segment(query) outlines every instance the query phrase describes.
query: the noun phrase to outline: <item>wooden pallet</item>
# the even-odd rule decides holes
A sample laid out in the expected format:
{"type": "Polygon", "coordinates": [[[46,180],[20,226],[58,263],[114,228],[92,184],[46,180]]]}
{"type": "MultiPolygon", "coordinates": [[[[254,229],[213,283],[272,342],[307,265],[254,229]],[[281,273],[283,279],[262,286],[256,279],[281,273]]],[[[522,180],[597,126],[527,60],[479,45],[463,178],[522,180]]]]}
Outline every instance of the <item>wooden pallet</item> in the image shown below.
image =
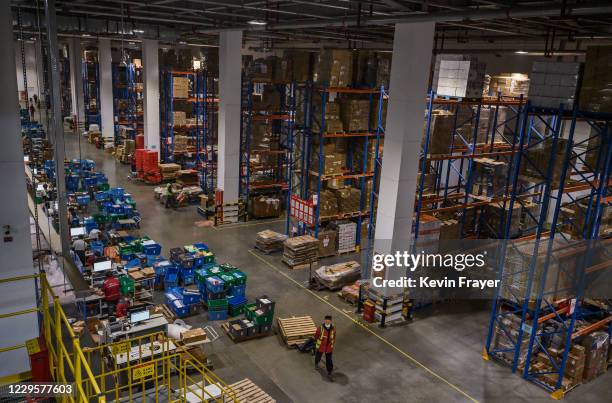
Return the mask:
{"type": "Polygon", "coordinates": [[[278,248],[271,250],[266,250],[260,247],[256,244],[255,243],[254,248],[263,253],[267,255],[270,255],[274,253],[281,252],[283,251],[282,243],[280,248],[278,248]]]}
{"type": "Polygon", "coordinates": [[[287,345],[290,348],[301,344],[315,335],[317,329],[311,317],[309,316],[301,316],[303,317],[281,318],[277,318],[279,328],[283,339],[287,345]]]}
{"type": "Polygon", "coordinates": [[[235,397],[236,401],[243,403],[274,403],[277,401],[269,395],[250,380],[251,379],[246,378],[238,382],[228,385],[235,393],[235,397]]]}
{"type": "Polygon", "coordinates": [[[282,262],[285,263],[288,267],[288,268],[292,270],[296,270],[307,269],[312,265],[312,269],[316,269],[317,267],[317,261],[307,262],[308,263],[292,264],[288,263],[283,257],[282,262]]]}

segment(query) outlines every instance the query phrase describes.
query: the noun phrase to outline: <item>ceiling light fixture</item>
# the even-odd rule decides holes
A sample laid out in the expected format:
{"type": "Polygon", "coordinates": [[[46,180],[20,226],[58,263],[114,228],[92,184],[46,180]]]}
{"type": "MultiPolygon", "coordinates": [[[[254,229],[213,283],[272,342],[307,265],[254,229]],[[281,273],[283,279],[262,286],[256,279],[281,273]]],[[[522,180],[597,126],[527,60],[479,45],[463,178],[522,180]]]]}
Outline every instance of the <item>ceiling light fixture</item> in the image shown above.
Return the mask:
{"type": "Polygon", "coordinates": [[[85,37],[91,37],[91,35],[87,33],[84,33],[80,36],[85,37]]]}
{"type": "Polygon", "coordinates": [[[145,31],[141,29],[134,29],[131,31],[135,34],[143,34],[145,31]]]}
{"type": "Polygon", "coordinates": [[[177,42],[182,45],[184,45],[188,43],[185,41],[181,41],[183,40],[177,42]]]}
{"type": "Polygon", "coordinates": [[[527,51],[519,50],[514,52],[516,53],[515,54],[523,55],[527,55],[528,53],[527,51]]]}
{"type": "Polygon", "coordinates": [[[263,26],[267,25],[267,23],[266,21],[258,20],[251,20],[247,22],[249,23],[247,24],[258,26],[263,26]]]}

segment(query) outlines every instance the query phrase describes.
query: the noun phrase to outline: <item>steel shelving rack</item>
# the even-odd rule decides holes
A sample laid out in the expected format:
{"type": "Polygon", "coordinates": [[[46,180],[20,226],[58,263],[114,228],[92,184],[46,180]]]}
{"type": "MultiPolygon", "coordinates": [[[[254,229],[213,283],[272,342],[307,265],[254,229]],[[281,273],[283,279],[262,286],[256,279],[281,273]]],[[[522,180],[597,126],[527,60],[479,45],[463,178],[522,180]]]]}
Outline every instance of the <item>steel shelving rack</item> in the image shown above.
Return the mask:
{"type": "Polygon", "coordinates": [[[70,84],[70,66],[69,59],[63,56],[63,52],[60,52],[60,55],[58,59],[59,63],[60,75],[60,88],[62,117],[71,116],[72,104],[70,84]]]}
{"type": "Polygon", "coordinates": [[[134,140],[136,134],[144,134],[144,117],[142,101],[142,68],[137,66],[133,63],[113,63],[112,68],[114,123],[115,145],[121,144],[123,140],[129,139],[134,140]],[[121,136],[121,126],[130,128],[128,136],[121,136]]]}
{"type": "Polygon", "coordinates": [[[85,119],[86,129],[88,129],[90,124],[96,124],[101,127],[100,98],[99,75],[99,66],[97,61],[84,59],[82,62],[83,87],[85,114],[85,119]]]}
{"type": "Polygon", "coordinates": [[[414,226],[414,239],[418,240],[422,214],[458,214],[461,237],[477,238],[479,229],[485,229],[496,238],[501,238],[502,228],[492,228],[486,221],[480,220],[477,225],[469,225],[477,231],[467,231],[468,210],[481,208],[493,203],[502,203],[504,208],[509,198],[510,183],[492,195],[484,196],[472,194],[475,177],[474,160],[480,158],[506,162],[506,176],[509,180],[513,154],[517,152],[519,133],[519,117],[526,101],[522,99],[508,99],[501,96],[476,100],[465,100],[437,98],[433,92],[428,97],[425,131],[423,145],[420,156],[420,176],[417,186],[414,226]],[[431,154],[428,149],[432,132],[432,117],[435,109],[444,110],[453,114],[453,124],[450,147],[448,153],[440,154],[431,154]],[[433,175],[433,188],[427,188],[426,178],[427,173],[433,175]],[[479,137],[479,132],[483,122],[485,126],[485,138],[479,137]],[[485,112],[488,116],[488,126],[482,116],[485,112]],[[505,113],[501,113],[501,108],[505,108],[505,113]]]}
{"type": "Polygon", "coordinates": [[[192,70],[179,70],[165,67],[162,71],[162,88],[161,99],[163,111],[162,117],[161,148],[161,161],[168,163],[180,163],[183,168],[195,169],[199,171],[201,186],[205,193],[212,194],[216,186],[217,150],[217,113],[219,100],[215,93],[214,77],[208,75],[207,71],[202,69],[192,70]],[[183,125],[175,125],[174,120],[175,102],[181,102],[190,104],[194,122],[183,125]],[[174,77],[187,77],[190,83],[189,97],[184,99],[173,98],[173,81],[174,77]],[[184,130],[189,139],[189,144],[186,150],[175,150],[175,130],[184,130]]]}
{"type": "Polygon", "coordinates": [[[296,98],[299,104],[296,114],[302,117],[296,118],[295,135],[290,138],[290,165],[288,208],[286,230],[288,235],[310,233],[316,238],[322,224],[330,221],[347,219],[356,221],[355,252],[361,249],[361,233],[362,225],[371,213],[372,205],[368,206],[366,200],[371,201],[376,197],[371,194],[366,195],[366,181],[372,179],[374,189],[378,188],[375,165],[372,172],[367,171],[367,155],[372,141],[375,149],[374,165],[380,164],[380,150],[384,133],[382,122],[383,99],[387,97],[384,88],[360,88],[319,86],[309,81],[299,86],[296,98]],[[341,94],[348,97],[356,95],[369,100],[368,130],[363,132],[338,132],[332,133],[326,131],[326,104],[330,99],[341,94]],[[359,211],[341,213],[331,216],[321,216],[320,209],[321,192],[324,182],[337,179],[345,184],[352,182],[354,187],[360,190],[359,211]],[[323,166],[324,142],[329,139],[343,139],[348,141],[346,162],[343,174],[333,175],[325,175],[323,166]],[[362,146],[363,157],[361,166],[357,166],[355,155],[359,139],[363,139],[362,146]],[[317,167],[311,164],[313,154],[319,156],[317,167]],[[372,113],[378,113],[376,127],[373,127],[372,113]],[[313,108],[313,101],[320,105],[321,110],[316,112],[313,108]],[[373,111],[375,99],[379,101],[377,112],[373,111]],[[315,130],[313,123],[317,123],[319,129],[315,130]]]}
{"type": "MultiPolygon", "coordinates": [[[[612,201],[609,185],[612,162],[612,115],[583,112],[576,106],[570,112],[561,106],[557,109],[542,109],[527,105],[521,116],[521,134],[512,174],[512,190],[509,201],[510,211],[517,206],[523,207],[526,199],[520,196],[525,192],[538,194],[528,199],[539,208],[526,216],[536,230],[533,236],[501,244],[497,262],[501,285],[494,300],[483,357],[499,361],[511,367],[512,372],[520,371],[522,377],[550,391],[553,398],[562,398],[567,389],[564,378],[568,356],[573,341],[612,322],[612,310],[609,305],[594,305],[592,300],[585,298],[591,276],[610,269],[610,230],[603,234],[600,226],[603,209],[609,207],[612,201]],[[537,151],[545,143],[551,150],[551,157],[544,166],[536,161],[537,151]],[[587,138],[581,139],[577,134],[577,122],[585,122],[591,130],[587,138]],[[562,265],[562,257],[576,256],[576,261],[568,267],[562,265]],[[561,346],[553,351],[551,338],[559,338],[561,346]],[[546,370],[533,361],[536,357],[546,365],[546,370]],[[530,175],[526,178],[524,167],[530,167],[530,175]],[[511,327],[511,320],[518,324],[511,327]]],[[[504,235],[508,237],[513,218],[510,212],[506,218],[504,235]]]]}
{"type": "Polygon", "coordinates": [[[295,88],[297,84],[293,82],[273,82],[269,80],[260,80],[243,77],[242,81],[241,116],[240,171],[239,194],[244,201],[245,207],[248,211],[250,197],[256,195],[275,195],[282,200],[288,188],[290,171],[289,162],[289,147],[293,134],[295,122],[295,88]],[[272,86],[279,95],[280,102],[278,110],[271,110],[267,108],[255,108],[253,101],[253,93],[262,93],[265,86],[272,86]],[[266,131],[273,143],[270,148],[263,148],[253,145],[253,125],[263,123],[266,127],[266,131]],[[252,161],[253,156],[264,159],[264,162],[252,161]],[[272,164],[266,160],[272,156],[272,164]]]}

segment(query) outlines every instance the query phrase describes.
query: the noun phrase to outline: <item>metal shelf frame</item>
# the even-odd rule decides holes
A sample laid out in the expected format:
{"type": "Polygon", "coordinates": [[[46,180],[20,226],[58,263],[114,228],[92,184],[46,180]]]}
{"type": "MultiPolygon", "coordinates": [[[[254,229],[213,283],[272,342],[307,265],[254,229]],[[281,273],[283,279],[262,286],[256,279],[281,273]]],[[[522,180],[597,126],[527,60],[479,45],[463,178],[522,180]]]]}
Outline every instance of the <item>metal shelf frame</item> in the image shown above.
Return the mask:
{"type": "Polygon", "coordinates": [[[239,194],[243,200],[248,211],[250,197],[257,194],[275,195],[282,199],[289,187],[291,167],[290,145],[293,141],[295,124],[296,88],[297,82],[278,82],[272,83],[253,79],[243,76],[242,80],[241,113],[240,171],[239,194]],[[274,90],[278,92],[280,101],[279,110],[261,109],[255,109],[253,99],[254,93],[263,93],[265,86],[273,86],[274,90]],[[253,142],[253,126],[261,122],[266,125],[266,130],[275,144],[275,149],[265,149],[254,147],[253,142]],[[276,156],[276,162],[271,164],[256,163],[251,160],[254,155],[267,156],[276,156]]]}
{"type": "Polygon", "coordinates": [[[96,124],[101,127],[100,98],[100,91],[99,68],[98,62],[83,60],[82,63],[83,85],[86,130],[88,130],[90,124],[96,124]]]}
{"type": "Polygon", "coordinates": [[[138,106],[139,100],[142,104],[142,98],[137,95],[141,91],[136,84],[142,82],[141,68],[136,67],[132,62],[124,65],[115,62],[112,67],[113,101],[115,145],[121,144],[122,140],[127,139],[121,137],[120,126],[126,126],[132,129],[133,136],[129,137],[128,139],[134,140],[134,136],[144,132],[144,125],[143,112],[138,110],[138,106]],[[125,102],[125,106],[120,105],[125,102]]]}
{"type": "Polygon", "coordinates": [[[364,222],[371,224],[379,178],[376,167],[380,162],[381,139],[384,134],[382,119],[383,103],[387,96],[384,88],[358,89],[346,87],[329,87],[325,85],[317,85],[309,81],[299,86],[296,98],[300,103],[299,108],[302,119],[297,119],[295,135],[291,142],[290,173],[289,194],[304,203],[310,203],[313,207],[313,221],[309,222],[295,218],[291,211],[291,203],[289,199],[286,229],[288,235],[310,233],[316,238],[323,222],[339,219],[354,219],[357,225],[355,247],[356,251],[361,250],[361,229],[364,222]],[[359,95],[361,100],[367,98],[369,102],[368,132],[355,132],[327,133],[326,128],[326,105],[330,98],[340,95],[344,96],[359,95]],[[337,179],[346,184],[352,181],[354,187],[361,191],[359,211],[328,217],[321,216],[320,208],[321,192],[324,182],[331,179],[337,179]],[[324,159],[324,139],[339,138],[348,140],[346,166],[347,171],[340,175],[325,175],[323,163],[324,159]],[[367,172],[367,158],[370,144],[374,144],[375,151],[372,172],[367,172]],[[355,154],[358,146],[362,146],[363,158],[359,167],[357,164],[355,154]],[[372,178],[372,194],[366,194],[366,178],[372,178]],[[319,158],[317,166],[311,166],[312,157],[316,154],[319,158]],[[377,113],[376,127],[373,127],[372,113],[377,113]],[[320,105],[321,111],[315,111],[313,107],[314,102],[320,105]],[[374,100],[379,100],[378,109],[374,111],[374,100]],[[315,122],[320,130],[313,130],[315,122]],[[357,144],[357,139],[362,139],[363,144],[357,144]]]}
{"type": "MultiPolygon", "coordinates": [[[[611,203],[609,183],[612,164],[612,115],[581,112],[577,105],[569,112],[562,105],[556,109],[540,109],[528,104],[521,117],[522,123],[520,142],[513,171],[512,190],[509,202],[510,209],[506,218],[504,235],[508,237],[513,218],[511,212],[514,207],[522,207],[525,199],[518,197],[522,192],[536,190],[539,194],[530,200],[539,205],[535,214],[527,214],[526,219],[531,221],[536,234],[524,243],[502,243],[498,259],[499,277],[501,284],[493,303],[484,354],[485,359],[493,358],[510,366],[513,372],[521,371],[522,377],[552,392],[552,396],[558,398],[564,395],[563,383],[567,359],[573,340],[612,320],[612,312],[605,309],[594,309],[584,302],[586,276],[593,270],[609,269],[609,264],[594,264],[595,242],[600,236],[600,225],[603,208],[611,203]],[[582,252],[577,265],[569,269],[561,266],[553,267],[556,262],[553,253],[564,251],[575,253],[577,240],[581,241],[578,250],[582,252]],[[545,170],[538,168],[532,152],[545,143],[549,143],[552,153],[545,170]],[[544,372],[533,367],[533,357],[543,352],[552,370],[544,372]],[[577,121],[586,122],[591,129],[589,137],[581,140],[575,136],[577,121]],[[560,361],[546,341],[553,337],[562,338],[562,351],[560,361]],[[506,267],[516,255],[530,263],[518,272],[506,267]],[[576,330],[577,321],[592,318],[594,314],[604,318],[583,330],[576,330]],[[504,325],[504,319],[511,315],[521,320],[516,335],[504,325]],[[521,176],[523,164],[537,169],[540,175],[526,179],[521,176]],[[526,286],[511,290],[511,284],[516,284],[519,278],[527,278],[526,286]],[[568,209],[573,207],[583,218],[578,222],[578,215],[569,214],[568,209]],[[560,286],[559,276],[563,276],[568,280],[560,286]],[[595,164],[587,154],[596,153],[595,164]],[[570,295],[562,301],[557,300],[559,295],[570,295]],[[556,159],[562,157],[560,172],[556,159]],[[554,280],[554,287],[546,286],[550,280],[554,280]]],[[[607,247],[608,262],[611,253],[607,247]]]]}

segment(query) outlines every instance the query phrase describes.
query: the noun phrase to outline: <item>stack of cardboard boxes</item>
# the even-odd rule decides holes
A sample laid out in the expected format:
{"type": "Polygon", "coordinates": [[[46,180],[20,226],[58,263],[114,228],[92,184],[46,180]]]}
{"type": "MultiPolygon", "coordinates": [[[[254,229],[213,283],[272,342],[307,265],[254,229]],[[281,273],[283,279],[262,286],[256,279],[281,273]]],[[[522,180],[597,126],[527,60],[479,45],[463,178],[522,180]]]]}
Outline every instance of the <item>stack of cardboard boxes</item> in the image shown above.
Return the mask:
{"type": "Polygon", "coordinates": [[[612,112],[612,92],[610,89],[612,86],[612,64],[612,46],[592,46],[587,48],[587,52],[585,61],[584,74],[580,94],[581,109],[594,112],[604,112],[608,113],[612,112]]]}
{"type": "Polygon", "coordinates": [[[349,186],[348,186],[332,190],[335,193],[338,204],[339,214],[348,214],[358,212],[360,207],[361,193],[359,189],[349,186]]]}
{"type": "MultiPolygon", "coordinates": [[[[344,130],[342,118],[341,120],[340,103],[333,101],[328,101],[325,106],[325,133],[338,133],[344,130]]],[[[312,130],[316,132],[321,131],[321,127],[322,107],[320,103],[321,99],[316,95],[313,100],[313,109],[312,130]]]]}
{"type": "MultiPolygon", "coordinates": [[[[548,139],[533,147],[528,152],[528,161],[523,162],[520,167],[522,179],[529,181],[541,182],[543,177],[547,177],[546,176],[554,154],[554,160],[552,168],[552,184],[554,188],[558,187],[564,164],[568,145],[568,140],[563,138],[559,138],[553,155],[553,143],[552,139],[548,139]]],[[[567,168],[566,179],[569,179],[569,174],[572,168],[572,164],[567,163],[567,168]]],[[[575,154],[570,157],[575,164],[575,154]]]]}
{"type": "Polygon", "coordinates": [[[331,87],[346,87],[351,85],[352,77],[352,68],[353,64],[351,51],[347,50],[333,49],[324,49],[317,55],[314,66],[313,77],[313,81],[320,85],[325,85],[331,87]]]}
{"type": "Polygon", "coordinates": [[[573,107],[577,97],[580,81],[581,63],[555,62],[534,62],[532,68],[532,72],[530,76],[529,93],[529,99],[534,106],[549,108],[558,108],[561,103],[565,108],[570,109],[573,107]]]}
{"type": "Polygon", "coordinates": [[[171,163],[167,163],[163,164],[159,164],[159,167],[161,172],[162,180],[175,180],[177,176],[179,171],[181,170],[181,166],[179,164],[171,163]]]}
{"type": "Polygon", "coordinates": [[[336,231],[336,249],[338,253],[342,253],[351,252],[355,250],[356,244],[356,223],[351,221],[340,221],[336,222],[332,222],[329,227],[336,231]]]}
{"type": "Polygon", "coordinates": [[[189,79],[185,77],[173,77],[173,84],[172,82],[173,90],[173,98],[182,99],[187,99],[189,96],[189,79]]]}
{"type": "Polygon", "coordinates": [[[474,181],[472,191],[472,195],[481,196],[487,198],[499,197],[504,195],[506,189],[507,175],[507,164],[503,161],[496,160],[485,157],[480,158],[474,158],[473,162],[474,166],[474,181]]]}
{"type": "Polygon", "coordinates": [[[527,75],[519,73],[506,73],[492,76],[489,85],[489,95],[496,96],[500,93],[505,97],[520,97],[522,94],[525,98],[529,93],[529,78],[527,75]]]}
{"type": "Polygon", "coordinates": [[[173,114],[173,124],[175,127],[178,126],[184,126],[187,124],[186,117],[186,113],[182,111],[174,111],[173,114]]]}
{"type": "Polygon", "coordinates": [[[323,147],[323,154],[321,157],[318,152],[313,153],[312,168],[314,172],[319,172],[319,158],[323,157],[321,173],[323,175],[341,175],[343,172],[343,168],[345,164],[346,158],[345,154],[336,151],[336,146],[333,144],[325,144],[323,147]]]}
{"type": "Polygon", "coordinates": [[[369,120],[370,104],[369,100],[345,98],[341,100],[341,115],[343,126],[343,130],[346,132],[367,132],[369,128],[369,120]]]}

